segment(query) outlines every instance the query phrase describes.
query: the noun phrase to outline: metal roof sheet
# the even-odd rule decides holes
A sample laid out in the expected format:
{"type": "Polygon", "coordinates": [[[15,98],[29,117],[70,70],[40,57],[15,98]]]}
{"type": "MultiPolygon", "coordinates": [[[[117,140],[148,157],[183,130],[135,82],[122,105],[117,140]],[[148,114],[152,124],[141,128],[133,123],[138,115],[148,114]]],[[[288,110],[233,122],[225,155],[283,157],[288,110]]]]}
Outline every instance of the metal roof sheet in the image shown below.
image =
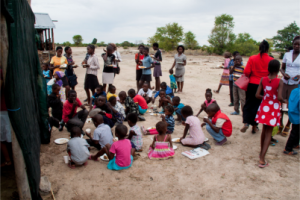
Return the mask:
{"type": "Polygon", "coordinates": [[[35,28],[38,29],[55,28],[55,26],[50,17],[48,13],[34,13],[35,15],[35,28]]]}

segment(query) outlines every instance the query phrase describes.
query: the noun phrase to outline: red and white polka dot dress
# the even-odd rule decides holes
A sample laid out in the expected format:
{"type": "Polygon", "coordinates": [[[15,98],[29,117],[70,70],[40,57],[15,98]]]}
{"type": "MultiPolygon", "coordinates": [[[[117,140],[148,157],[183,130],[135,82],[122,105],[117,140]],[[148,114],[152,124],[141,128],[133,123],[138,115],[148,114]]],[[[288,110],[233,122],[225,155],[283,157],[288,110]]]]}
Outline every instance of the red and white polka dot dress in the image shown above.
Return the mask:
{"type": "Polygon", "coordinates": [[[264,77],[262,81],[262,85],[264,90],[264,96],[261,104],[259,108],[258,109],[257,114],[255,120],[258,124],[259,123],[270,126],[279,126],[280,124],[280,117],[281,119],[280,110],[280,103],[278,99],[278,89],[280,80],[279,78],[271,79],[267,78],[269,77],[264,77]]]}

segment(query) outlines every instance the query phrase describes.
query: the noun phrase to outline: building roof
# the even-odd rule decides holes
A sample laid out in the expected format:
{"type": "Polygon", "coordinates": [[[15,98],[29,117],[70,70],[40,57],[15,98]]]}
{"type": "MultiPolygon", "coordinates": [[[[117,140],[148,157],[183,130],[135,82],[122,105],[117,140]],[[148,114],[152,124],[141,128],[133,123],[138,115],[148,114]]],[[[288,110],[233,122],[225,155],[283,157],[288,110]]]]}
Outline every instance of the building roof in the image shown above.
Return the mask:
{"type": "Polygon", "coordinates": [[[50,17],[48,13],[34,13],[35,15],[35,28],[38,29],[42,29],[55,28],[55,26],[50,17]]]}

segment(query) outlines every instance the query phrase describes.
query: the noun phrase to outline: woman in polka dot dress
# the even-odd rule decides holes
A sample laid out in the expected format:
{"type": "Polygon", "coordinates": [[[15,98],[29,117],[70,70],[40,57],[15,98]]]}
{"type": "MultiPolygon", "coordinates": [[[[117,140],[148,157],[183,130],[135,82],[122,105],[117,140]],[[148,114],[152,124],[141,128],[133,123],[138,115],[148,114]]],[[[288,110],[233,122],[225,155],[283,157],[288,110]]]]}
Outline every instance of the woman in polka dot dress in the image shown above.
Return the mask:
{"type": "Polygon", "coordinates": [[[260,82],[259,86],[256,93],[256,98],[262,99],[262,103],[258,109],[255,121],[259,123],[263,124],[263,128],[261,138],[261,146],[259,166],[261,169],[270,165],[265,161],[265,156],[269,146],[271,140],[272,132],[273,128],[280,125],[280,101],[283,101],[282,96],[283,81],[276,77],[280,68],[280,62],[277,60],[273,60],[269,62],[268,69],[269,73],[268,77],[263,77],[260,82]],[[261,95],[262,89],[264,94],[263,96],[261,95]]]}

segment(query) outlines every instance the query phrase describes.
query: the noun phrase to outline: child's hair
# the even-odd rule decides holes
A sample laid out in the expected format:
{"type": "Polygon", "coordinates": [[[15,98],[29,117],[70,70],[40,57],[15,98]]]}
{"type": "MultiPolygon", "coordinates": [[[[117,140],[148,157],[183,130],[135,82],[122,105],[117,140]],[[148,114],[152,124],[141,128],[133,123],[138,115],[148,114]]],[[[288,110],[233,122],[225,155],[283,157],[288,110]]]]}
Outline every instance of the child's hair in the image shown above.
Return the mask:
{"type": "Polygon", "coordinates": [[[164,109],[169,111],[169,112],[173,114],[174,112],[174,107],[170,105],[166,106],[164,109]]]}
{"type": "Polygon", "coordinates": [[[170,68],[169,73],[172,74],[174,73],[172,68],[171,70],[170,68]]]}
{"type": "Polygon", "coordinates": [[[126,96],[126,92],[124,91],[120,91],[119,94],[119,96],[126,96]]]}
{"type": "Polygon", "coordinates": [[[232,55],[235,56],[240,53],[238,51],[234,51],[232,55]]]}
{"type": "Polygon", "coordinates": [[[59,85],[55,83],[55,84],[52,85],[52,90],[54,90],[60,87],[59,85]]]}
{"type": "Polygon", "coordinates": [[[131,113],[127,116],[127,120],[133,123],[134,124],[136,124],[138,119],[138,117],[136,113],[131,113]]]}
{"type": "Polygon", "coordinates": [[[148,47],[144,47],[144,50],[149,51],[149,48],[148,47]]]}
{"type": "Polygon", "coordinates": [[[159,122],[156,124],[156,129],[159,134],[159,135],[164,134],[165,134],[164,130],[165,132],[167,125],[168,124],[162,121],[159,122]]]}
{"type": "Polygon", "coordinates": [[[42,66],[46,66],[48,70],[48,64],[46,63],[42,63],[42,66]]]}
{"type": "Polygon", "coordinates": [[[91,44],[90,44],[87,46],[93,50],[95,50],[95,46],[91,44]]]}
{"type": "Polygon", "coordinates": [[[166,87],[167,86],[166,82],[163,82],[159,85],[162,87],[166,87]]]}
{"type": "Polygon", "coordinates": [[[161,94],[161,92],[165,93],[165,90],[161,90],[159,91],[160,93],[158,94],[161,94]]]}
{"type": "Polygon", "coordinates": [[[159,44],[157,43],[153,43],[153,46],[158,48],[159,46],[159,44]]]}
{"type": "Polygon", "coordinates": [[[70,131],[71,133],[71,138],[75,137],[76,136],[80,136],[81,132],[81,129],[77,126],[73,126],[70,131]]]}
{"type": "Polygon", "coordinates": [[[231,53],[229,52],[225,52],[224,55],[225,58],[230,58],[231,57],[231,53]]]}
{"type": "Polygon", "coordinates": [[[295,36],[292,42],[293,44],[296,40],[300,39],[300,36],[298,35],[299,36],[295,36]]]}
{"type": "Polygon", "coordinates": [[[205,94],[211,94],[212,96],[212,92],[210,88],[207,88],[205,94]]]}
{"type": "Polygon", "coordinates": [[[109,85],[109,89],[108,87],[109,91],[110,91],[116,88],[114,85],[109,85]]]}
{"type": "Polygon", "coordinates": [[[269,73],[274,73],[278,74],[280,67],[280,62],[278,60],[274,59],[275,60],[271,60],[268,65],[268,69],[269,73]]]}
{"type": "Polygon", "coordinates": [[[189,116],[193,115],[193,111],[191,107],[189,106],[184,106],[181,111],[182,114],[186,116],[189,116]]]}
{"type": "Polygon", "coordinates": [[[219,111],[220,110],[220,106],[219,108],[218,104],[214,103],[212,104],[211,104],[207,107],[206,111],[209,112],[215,112],[215,113],[219,111]]]}
{"type": "Polygon", "coordinates": [[[68,47],[67,45],[64,50],[65,52],[70,49],[69,45],[68,47]]]}
{"type": "Polygon", "coordinates": [[[238,55],[235,57],[235,59],[239,59],[237,58],[241,59],[242,62],[242,56],[238,55]]]}
{"type": "Polygon", "coordinates": [[[293,47],[291,46],[286,49],[289,51],[293,50],[293,47]]]}
{"type": "Polygon", "coordinates": [[[99,84],[96,88],[96,89],[100,88],[98,89],[103,90],[103,85],[99,84]]]}
{"type": "Polygon", "coordinates": [[[183,45],[179,45],[177,48],[177,52],[179,49],[180,48],[184,49],[183,50],[183,54],[185,50],[185,49],[183,45]]]}
{"type": "Polygon", "coordinates": [[[179,96],[175,96],[172,100],[178,102],[176,101],[180,102],[180,100],[181,100],[179,96]]]}
{"type": "Polygon", "coordinates": [[[261,58],[263,53],[267,53],[269,49],[269,43],[265,40],[264,40],[260,43],[259,48],[261,58]]]}
{"type": "Polygon", "coordinates": [[[56,48],[56,52],[57,51],[61,49],[62,51],[62,47],[61,46],[57,46],[56,48]]]}
{"type": "Polygon", "coordinates": [[[128,89],[128,94],[135,94],[136,93],[134,89],[130,89],[129,91],[128,89]]]}
{"type": "Polygon", "coordinates": [[[138,47],[138,49],[141,47],[145,48],[144,47],[144,45],[140,44],[138,47]]]}
{"type": "Polygon", "coordinates": [[[112,50],[113,52],[114,48],[112,45],[108,45],[107,48],[107,50],[112,50]]]}
{"type": "Polygon", "coordinates": [[[75,93],[76,94],[78,93],[74,90],[70,90],[67,95],[69,98],[70,94],[75,93]]]}
{"type": "Polygon", "coordinates": [[[128,129],[125,125],[121,124],[119,125],[115,128],[116,135],[117,134],[119,138],[120,139],[124,139],[126,137],[128,130],[128,129]]]}
{"type": "MultiPolygon", "coordinates": [[[[111,103],[116,100],[116,97],[115,96],[111,96],[108,101],[111,103]]],[[[102,96],[101,94],[100,96],[102,96]]]]}

